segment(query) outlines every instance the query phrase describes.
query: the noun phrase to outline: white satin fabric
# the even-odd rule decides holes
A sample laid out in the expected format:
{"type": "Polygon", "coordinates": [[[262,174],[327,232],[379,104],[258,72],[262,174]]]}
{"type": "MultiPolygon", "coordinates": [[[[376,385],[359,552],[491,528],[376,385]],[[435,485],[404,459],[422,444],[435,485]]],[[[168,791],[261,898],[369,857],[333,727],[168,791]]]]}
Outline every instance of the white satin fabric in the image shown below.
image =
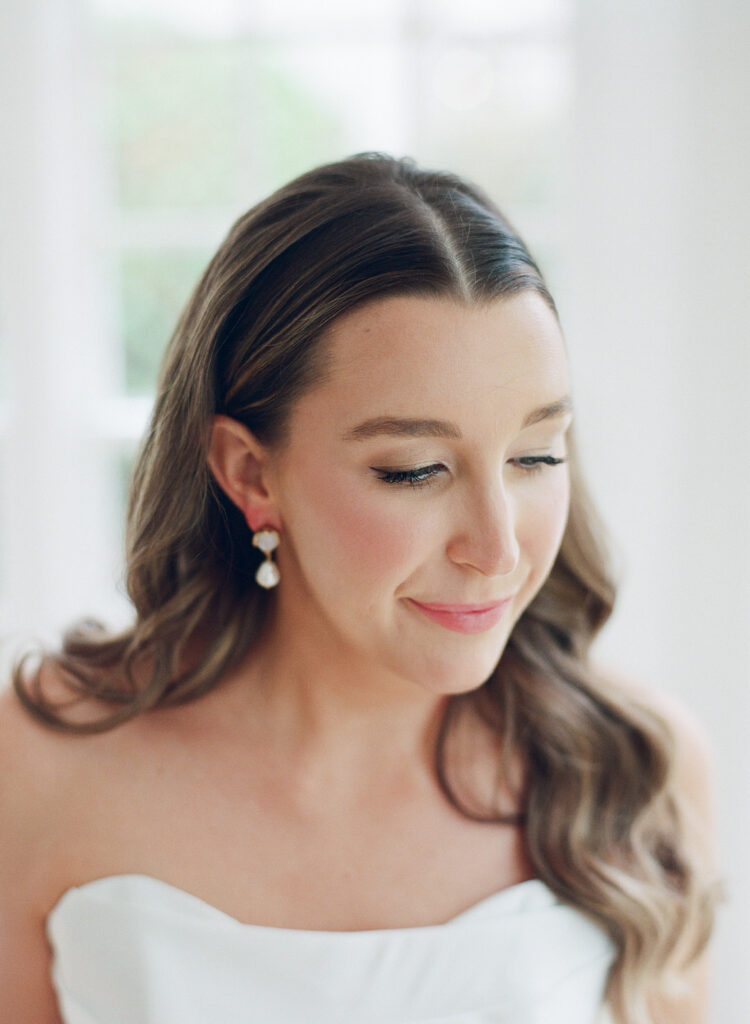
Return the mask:
{"type": "Polygon", "coordinates": [[[66,891],[47,918],[47,932],[54,954],[52,976],[65,1024],[546,1024],[610,1024],[610,1015],[602,1006],[603,988],[615,950],[603,930],[575,909],[564,904],[537,878],[499,891],[442,925],[352,932],[301,930],[243,924],[195,896],[146,875],[107,876],[66,891]]]}

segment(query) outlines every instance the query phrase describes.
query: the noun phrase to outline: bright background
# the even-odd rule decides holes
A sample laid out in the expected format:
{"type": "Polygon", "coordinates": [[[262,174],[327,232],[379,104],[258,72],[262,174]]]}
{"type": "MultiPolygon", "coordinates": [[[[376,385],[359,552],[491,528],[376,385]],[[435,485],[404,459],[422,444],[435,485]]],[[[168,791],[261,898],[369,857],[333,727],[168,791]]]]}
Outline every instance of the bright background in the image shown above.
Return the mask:
{"type": "Polygon", "coordinates": [[[121,579],[122,514],[129,461],[148,417],[158,359],[192,284],[234,219],[269,191],[317,163],[376,148],[463,173],[488,189],[527,239],[558,300],[572,360],[579,435],[591,486],[614,536],[622,583],[618,611],[599,644],[602,659],[676,693],[698,714],[714,743],[722,858],[729,890],[715,946],[715,1023],[740,1021],[750,1002],[747,963],[750,916],[747,738],[750,724],[750,469],[748,463],[750,163],[750,6],[743,0],[460,0],[326,0],[326,4],[294,0],[4,0],[0,41],[0,213],[0,666],[29,640],[54,638],[78,615],[93,614],[115,625],[129,620],[121,579]]]}

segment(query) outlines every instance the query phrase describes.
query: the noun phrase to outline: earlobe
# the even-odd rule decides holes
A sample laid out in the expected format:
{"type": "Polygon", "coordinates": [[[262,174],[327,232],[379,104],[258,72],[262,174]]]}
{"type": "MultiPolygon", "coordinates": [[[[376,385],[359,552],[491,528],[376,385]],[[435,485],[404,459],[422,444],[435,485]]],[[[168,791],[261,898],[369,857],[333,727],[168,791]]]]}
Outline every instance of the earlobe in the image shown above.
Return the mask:
{"type": "Polygon", "coordinates": [[[256,519],[268,521],[272,511],[271,498],[266,488],[263,476],[265,452],[264,448],[244,425],[226,416],[218,415],[214,418],[207,460],[210,472],[222,490],[244,515],[250,527],[254,528],[251,521],[256,519]]]}

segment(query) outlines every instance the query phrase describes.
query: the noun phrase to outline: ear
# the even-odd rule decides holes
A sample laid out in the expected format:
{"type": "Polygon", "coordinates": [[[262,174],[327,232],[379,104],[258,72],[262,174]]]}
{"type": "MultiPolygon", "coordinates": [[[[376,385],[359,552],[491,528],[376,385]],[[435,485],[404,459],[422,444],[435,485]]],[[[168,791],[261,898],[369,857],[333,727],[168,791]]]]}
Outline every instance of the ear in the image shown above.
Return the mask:
{"type": "Polygon", "coordinates": [[[226,416],[216,415],[213,422],[212,433],[207,460],[209,468],[218,485],[241,512],[253,531],[267,525],[281,530],[278,513],[275,507],[272,494],[266,485],[269,474],[269,452],[244,425],[226,416]]]}

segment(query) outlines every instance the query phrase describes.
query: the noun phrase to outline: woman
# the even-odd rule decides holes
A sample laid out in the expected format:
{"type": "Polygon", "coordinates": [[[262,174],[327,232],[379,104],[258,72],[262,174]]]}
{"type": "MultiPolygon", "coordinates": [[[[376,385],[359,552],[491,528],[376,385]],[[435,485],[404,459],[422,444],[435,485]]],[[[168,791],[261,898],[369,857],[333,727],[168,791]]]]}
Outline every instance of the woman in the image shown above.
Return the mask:
{"type": "Polygon", "coordinates": [[[20,664],[3,708],[2,982],[8,1021],[151,1024],[258,1021],[631,1022],[695,1024],[706,1020],[705,949],[713,914],[706,742],[681,706],[601,671],[588,658],[590,642],[612,611],[614,592],[593,514],[576,467],[567,361],[554,302],[522,241],[487,196],[453,175],[422,171],[409,161],[367,154],[310,171],[239,219],[202,277],[176,329],[163,364],[152,422],[134,472],[128,514],[128,588],[137,613],[135,625],[117,637],[83,622],[31,673],[20,664]]]}

